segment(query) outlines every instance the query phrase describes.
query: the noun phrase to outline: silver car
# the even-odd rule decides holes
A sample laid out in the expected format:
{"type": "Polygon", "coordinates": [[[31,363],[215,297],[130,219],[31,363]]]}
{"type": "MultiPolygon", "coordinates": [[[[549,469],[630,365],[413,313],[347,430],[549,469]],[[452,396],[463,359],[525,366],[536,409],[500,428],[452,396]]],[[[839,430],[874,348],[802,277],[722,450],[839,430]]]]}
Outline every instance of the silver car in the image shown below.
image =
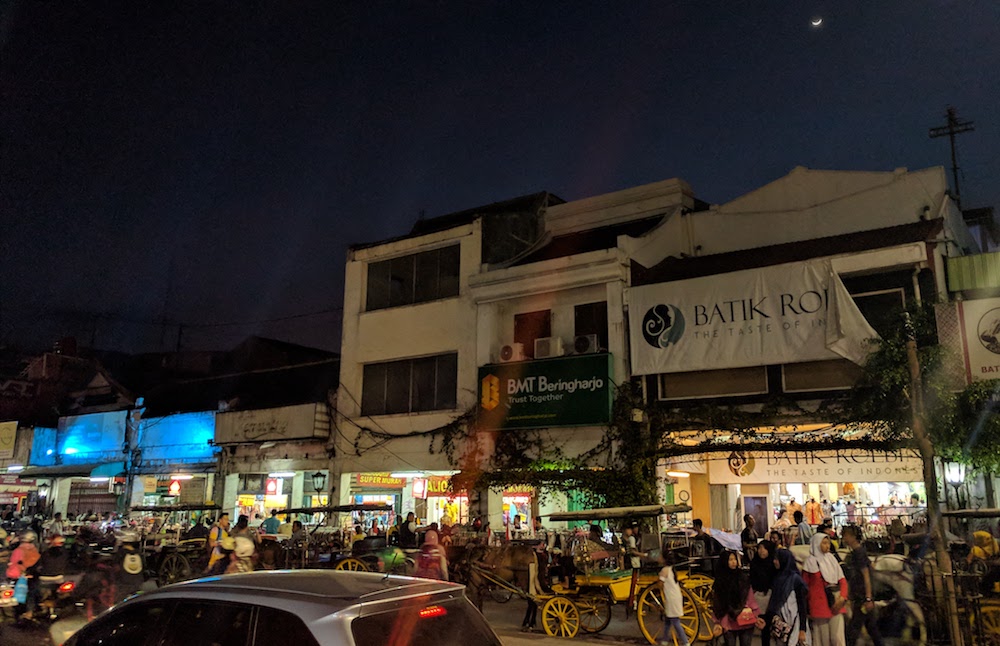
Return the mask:
{"type": "Polygon", "coordinates": [[[466,598],[463,586],[439,581],[361,572],[326,570],[301,570],[247,573],[205,578],[172,585],[134,596],[90,622],[66,641],[64,646],[244,646],[288,644],[300,646],[500,646],[499,639],[476,608],[466,598]]]}

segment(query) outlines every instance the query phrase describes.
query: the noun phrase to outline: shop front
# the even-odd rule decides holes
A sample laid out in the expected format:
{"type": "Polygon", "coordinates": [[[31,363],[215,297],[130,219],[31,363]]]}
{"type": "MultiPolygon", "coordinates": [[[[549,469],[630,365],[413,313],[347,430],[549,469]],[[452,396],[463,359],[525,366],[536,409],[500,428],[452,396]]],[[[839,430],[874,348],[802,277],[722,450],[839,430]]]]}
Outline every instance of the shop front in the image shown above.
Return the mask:
{"type": "Polygon", "coordinates": [[[397,515],[413,511],[421,524],[421,518],[412,495],[413,487],[411,479],[402,474],[395,475],[387,472],[377,473],[357,473],[352,475],[349,493],[351,504],[390,505],[393,511],[354,513],[350,518],[342,517],[341,523],[344,528],[360,523],[366,532],[371,528],[372,522],[376,522],[380,530],[385,530],[394,524],[397,515]],[[404,490],[409,494],[404,505],[404,490]]]}
{"type": "Polygon", "coordinates": [[[527,486],[514,486],[504,489],[502,497],[503,522],[511,538],[520,538],[530,535],[532,526],[533,510],[533,503],[535,499],[535,489],[527,486]]]}
{"type": "Polygon", "coordinates": [[[779,451],[735,452],[709,460],[709,478],[712,485],[726,485],[727,508],[737,510],[725,525],[736,530],[742,528],[742,513],[750,513],[756,518],[758,532],[772,527],[784,511],[790,516],[795,509],[801,509],[806,520],[814,525],[828,518],[837,524],[860,523],[870,537],[884,535],[895,518],[907,526],[922,512],[926,500],[921,459],[913,450],[884,451],[830,450],[811,452],[779,451]],[[918,497],[920,504],[910,504],[913,494],[918,497]]]}
{"type": "Polygon", "coordinates": [[[424,478],[415,478],[413,482],[413,494],[416,499],[426,501],[426,518],[428,523],[434,523],[452,525],[469,523],[469,500],[466,492],[451,492],[450,487],[451,476],[431,476],[424,478]]]}

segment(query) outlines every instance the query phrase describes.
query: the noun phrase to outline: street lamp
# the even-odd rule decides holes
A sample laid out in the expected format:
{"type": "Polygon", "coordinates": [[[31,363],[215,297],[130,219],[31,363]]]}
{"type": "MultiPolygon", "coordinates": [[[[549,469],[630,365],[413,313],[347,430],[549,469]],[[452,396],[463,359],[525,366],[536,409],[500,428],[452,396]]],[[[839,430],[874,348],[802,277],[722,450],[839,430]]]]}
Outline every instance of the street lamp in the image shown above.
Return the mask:
{"type": "Polygon", "coordinates": [[[325,488],[327,480],[327,475],[320,471],[318,471],[311,476],[311,477],[314,488],[318,493],[325,491],[325,488]]]}
{"type": "Polygon", "coordinates": [[[37,486],[38,496],[41,498],[46,498],[50,488],[49,484],[45,482],[42,483],[37,486]]]}
{"type": "Polygon", "coordinates": [[[966,475],[966,464],[957,462],[949,462],[945,464],[945,478],[946,482],[954,487],[955,491],[955,501],[958,508],[963,506],[959,496],[959,487],[964,483],[966,475]]]}

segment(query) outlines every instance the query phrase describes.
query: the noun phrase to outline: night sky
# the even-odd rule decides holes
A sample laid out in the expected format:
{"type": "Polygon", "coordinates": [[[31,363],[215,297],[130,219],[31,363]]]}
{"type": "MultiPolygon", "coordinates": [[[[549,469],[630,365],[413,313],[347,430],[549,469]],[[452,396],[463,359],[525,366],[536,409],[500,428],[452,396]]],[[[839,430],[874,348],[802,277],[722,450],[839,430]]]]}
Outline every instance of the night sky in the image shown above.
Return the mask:
{"type": "Polygon", "coordinates": [[[947,139],[928,139],[928,127],[942,125],[947,104],[976,124],[976,131],[959,137],[964,206],[1000,205],[1000,1],[832,1],[486,2],[141,2],[6,2],[0,13],[0,342],[43,346],[68,333],[102,348],[135,351],[174,347],[177,327],[153,324],[163,316],[190,326],[328,312],[275,323],[185,328],[184,349],[223,349],[251,332],[329,349],[338,349],[346,245],[405,234],[422,211],[429,217],[542,190],[572,200],[676,176],[686,179],[706,202],[722,203],[783,175],[797,165],[828,169],[888,170],[950,164],[947,139]]]}

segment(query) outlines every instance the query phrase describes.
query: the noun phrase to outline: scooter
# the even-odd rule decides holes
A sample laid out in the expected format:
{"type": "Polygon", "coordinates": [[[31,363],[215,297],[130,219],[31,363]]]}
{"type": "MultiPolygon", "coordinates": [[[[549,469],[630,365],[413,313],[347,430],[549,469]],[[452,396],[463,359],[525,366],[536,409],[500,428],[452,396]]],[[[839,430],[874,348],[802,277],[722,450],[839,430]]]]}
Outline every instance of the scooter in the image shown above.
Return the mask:
{"type": "Polygon", "coordinates": [[[39,610],[35,615],[36,619],[53,622],[62,615],[72,611],[76,611],[79,605],[76,592],[83,575],[83,573],[71,575],[39,576],[39,589],[40,595],[39,610]]]}

